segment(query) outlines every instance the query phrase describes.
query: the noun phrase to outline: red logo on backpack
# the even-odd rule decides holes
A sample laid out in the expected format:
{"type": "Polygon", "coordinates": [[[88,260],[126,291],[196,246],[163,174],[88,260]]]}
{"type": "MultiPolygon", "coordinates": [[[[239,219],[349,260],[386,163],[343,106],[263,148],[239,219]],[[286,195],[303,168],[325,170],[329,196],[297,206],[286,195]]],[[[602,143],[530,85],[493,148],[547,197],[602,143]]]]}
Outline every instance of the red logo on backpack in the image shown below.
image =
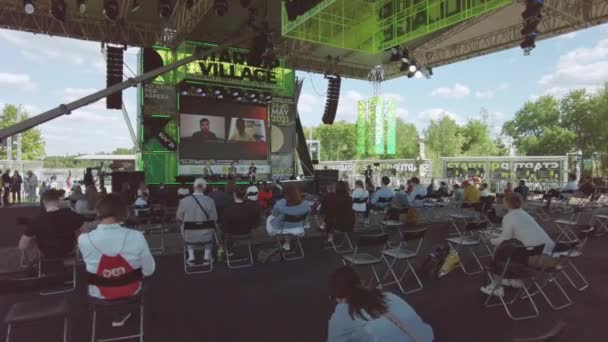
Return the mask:
{"type": "MultiPolygon", "coordinates": [[[[99,264],[96,274],[100,277],[108,279],[115,278],[119,278],[133,271],[133,269],[129,263],[119,254],[115,256],[102,255],[99,264]]],[[[102,296],[106,299],[113,299],[128,298],[134,296],[139,290],[141,286],[141,281],[134,281],[133,283],[122,286],[114,287],[107,287],[97,286],[102,296]]]]}

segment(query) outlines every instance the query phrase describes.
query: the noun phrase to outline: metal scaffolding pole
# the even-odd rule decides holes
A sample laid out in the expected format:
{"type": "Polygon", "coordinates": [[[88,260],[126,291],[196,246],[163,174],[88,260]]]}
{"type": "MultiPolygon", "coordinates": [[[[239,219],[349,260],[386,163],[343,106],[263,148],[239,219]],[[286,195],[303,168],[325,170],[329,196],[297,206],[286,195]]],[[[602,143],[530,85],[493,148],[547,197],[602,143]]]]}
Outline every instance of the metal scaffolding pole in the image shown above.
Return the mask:
{"type": "Polygon", "coordinates": [[[165,73],[192,62],[218,52],[227,47],[236,46],[245,41],[245,37],[238,37],[232,39],[225,44],[207,50],[197,49],[192,56],[182,59],[174,63],[148,72],[136,77],[128,79],[122,82],[67,104],[62,104],[55,108],[6,128],[0,130],[0,141],[54,119],[64,115],[69,115],[72,111],[95,102],[117,92],[154,78],[165,73]]]}

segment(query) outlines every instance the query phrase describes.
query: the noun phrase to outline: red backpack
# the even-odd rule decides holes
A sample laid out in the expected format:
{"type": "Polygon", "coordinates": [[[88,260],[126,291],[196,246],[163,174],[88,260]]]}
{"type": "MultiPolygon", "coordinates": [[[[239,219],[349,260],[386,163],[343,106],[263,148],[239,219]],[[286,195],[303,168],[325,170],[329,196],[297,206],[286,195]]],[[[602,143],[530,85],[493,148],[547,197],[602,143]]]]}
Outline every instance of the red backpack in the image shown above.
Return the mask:
{"type": "MultiPolygon", "coordinates": [[[[126,277],[131,273],[136,271],[121,254],[127,239],[128,233],[126,233],[123,242],[122,246],[118,254],[114,256],[111,256],[103,253],[93,245],[89,234],[89,242],[91,243],[92,247],[102,254],[99,263],[96,273],[97,276],[104,279],[112,281],[119,280],[126,277]]],[[[107,300],[119,299],[124,298],[129,298],[137,294],[137,293],[141,287],[141,280],[135,280],[132,282],[128,282],[127,284],[118,286],[107,286],[97,285],[98,288],[102,296],[107,300]]]]}

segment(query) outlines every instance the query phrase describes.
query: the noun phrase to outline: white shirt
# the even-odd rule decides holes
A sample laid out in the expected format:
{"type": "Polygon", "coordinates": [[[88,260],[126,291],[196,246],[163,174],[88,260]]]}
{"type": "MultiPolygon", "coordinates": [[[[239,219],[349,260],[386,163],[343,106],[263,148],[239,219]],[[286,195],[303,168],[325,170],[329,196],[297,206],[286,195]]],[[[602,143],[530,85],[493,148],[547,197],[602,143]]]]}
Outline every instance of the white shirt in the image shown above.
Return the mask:
{"type": "Polygon", "coordinates": [[[563,191],[575,191],[578,189],[578,185],[576,181],[571,181],[567,183],[562,190],[563,191]]]}
{"type": "MultiPolygon", "coordinates": [[[[352,196],[353,200],[356,199],[360,199],[367,198],[369,201],[369,193],[367,190],[360,188],[355,188],[352,193],[352,196]]],[[[355,212],[365,212],[366,210],[366,203],[354,203],[354,201],[352,207],[355,212]]]]}
{"type": "Polygon", "coordinates": [[[481,192],[480,196],[483,197],[487,197],[491,196],[491,193],[490,192],[487,188],[482,191],[481,192]]]}
{"type": "Polygon", "coordinates": [[[259,192],[258,188],[254,185],[247,187],[247,194],[252,193],[256,193],[256,195],[254,196],[248,196],[247,199],[253,201],[257,201],[258,197],[257,193],[259,192]]]}
{"type": "MultiPolygon", "coordinates": [[[[134,269],[141,269],[144,276],[149,276],[155,272],[155,261],[151,254],[146,240],[141,232],[134,230],[125,228],[118,224],[99,224],[96,229],[89,233],[81,234],[78,239],[78,246],[86,266],[87,272],[96,274],[102,254],[113,256],[120,254],[129,264],[134,269]]],[[[103,298],[101,294],[96,286],[89,286],[89,295],[98,298],[103,298]]]]}
{"type": "Polygon", "coordinates": [[[428,193],[427,188],[420,184],[418,184],[414,186],[412,191],[409,195],[409,202],[412,203],[412,206],[417,207],[421,207],[424,205],[423,204],[422,200],[416,200],[416,196],[426,197],[428,193]]]}
{"type": "Polygon", "coordinates": [[[534,218],[522,209],[515,209],[506,214],[503,218],[502,225],[502,232],[499,237],[491,240],[492,245],[498,246],[502,242],[514,238],[522,242],[524,246],[529,247],[545,244],[544,254],[551,254],[555,244],[543,229],[534,219],[534,218]]]}

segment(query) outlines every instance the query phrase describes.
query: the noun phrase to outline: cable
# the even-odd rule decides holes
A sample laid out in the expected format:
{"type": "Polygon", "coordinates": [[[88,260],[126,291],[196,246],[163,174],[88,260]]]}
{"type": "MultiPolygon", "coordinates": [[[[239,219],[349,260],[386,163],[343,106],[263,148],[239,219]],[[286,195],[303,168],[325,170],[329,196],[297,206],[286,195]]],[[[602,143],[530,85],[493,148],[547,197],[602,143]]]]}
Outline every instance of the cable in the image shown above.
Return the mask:
{"type": "Polygon", "coordinates": [[[310,79],[311,84],[313,89],[316,94],[316,95],[321,97],[326,96],[327,93],[326,92],[322,94],[320,93],[319,93],[314,84],[313,78],[310,73],[311,72],[307,72],[307,74],[310,79]]]}

